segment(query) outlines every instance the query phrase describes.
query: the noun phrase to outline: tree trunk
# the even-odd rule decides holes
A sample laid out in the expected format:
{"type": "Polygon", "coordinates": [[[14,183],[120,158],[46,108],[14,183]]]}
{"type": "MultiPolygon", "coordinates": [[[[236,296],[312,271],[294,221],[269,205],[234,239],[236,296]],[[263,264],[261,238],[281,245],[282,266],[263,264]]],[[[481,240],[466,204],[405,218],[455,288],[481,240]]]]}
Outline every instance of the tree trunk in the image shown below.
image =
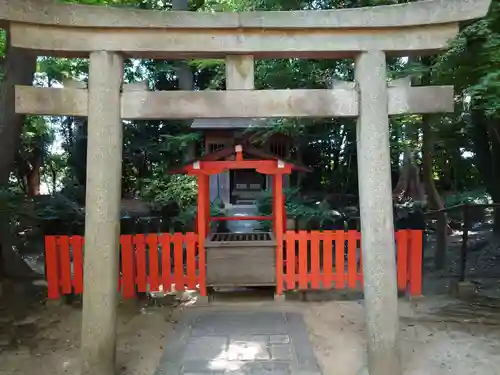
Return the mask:
{"type": "MultiPolygon", "coordinates": [[[[495,128],[480,109],[475,108],[471,111],[472,133],[472,140],[474,151],[476,164],[483,182],[494,203],[500,203],[500,178],[499,174],[500,168],[500,142],[498,138],[498,127],[495,128]]],[[[494,217],[494,235],[500,235],[500,209],[496,209],[494,217]]]]}
{"type": "MultiPolygon", "coordinates": [[[[3,81],[0,85],[0,187],[6,187],[9,181],[9,177],[13,167],[16,153],[19,147],[21,134],[25,116],[16,114],[15,111],[15,85],[32,85],[34,75],[36,68],[36,56],[29,54],[22,50],[14,48],[10,46],[10,36],[7,30],[5,59],[3,63],[3,70],[4,76],[3,81]]],[[[9,226],[9,219],[6,206],[7,202],[0,202],[0,276],[5,274],[7,267],[7,263],[9,269],[16,269],[23,266],[18,262],[22,262],[15,254],[12,247],[9,226]]]]}
{"type": "Polygon", "coordinates": [[[29,170],[26,176],[27,193],[29,197],[32,197],[40,195],[41,176],[42,158],[42,150],[37,147],[33,152],[33,154],[29,164],[29,170]]]}
{"type": "MultiPolygon", "coordinates": [[[[436,187],[433,176],[433,167],[434,139],[432,125],[432,115],[424,115],[422,118],[422,132],[423,136],[422,153],[422,165],[423,181],[427,197],[427,204],[430,209],[438,210],[445,209],[444,204],[436,187]]],[[[437,238],[436,251],[434,260],[436,269],[441,270],[446,266],[447,239],[449,230],[446,212],[443,211],[438,217],[436,230],[437,238]]],[[[421,85],[428,85],[432,84],[431,73],[431,68],[433,64],[433,57],[421,57],[422,64],[427,68],[427,72],[423,76],[421,80],[421,85]]]]}
{"type": "Polygon", "coordinates": [[[423,123],[423,135],[422,156],[423,180],[427,196],[427,205],[434,210],[445,208],[443,202],[435,185],[433,175],[433,156],[434,150],[433,143],[434,141],[429,116],[423,116],[422,125],[423,123]]]}
{"type": "MultiPolygon", "coordinates": [[[[303,155],[302,150],[300,146],[299,142],[296,142],[297,146],[296,147],[296,158],[297,162],[299,165],[303,165],[304,161],[303,160],[303,155]]],[[[305,176],[305,173],[299,171],[298,173],[297,171],[297,185],[296,187],[300,189],[302,186],[303,181],[305,176]]],[[[337,165],[335,164],[334,164],[335,166],[337,165]]]]}
{"type": "Polygon", "coordinates": [[[424,201],[424,193],[420,179],[420,175],[418,167],[414,163],[412,152],[411,152],[407,146],[404,152],[404,159],[402,167],[400,169],[400,175],[396,186],[393,191],[393,198],[405,200],[410,199],[415,202],[420,202],[424,201]]]}
{"type": "MultiPolygon", "coordinates": [[[[491,166],[491,186],[492,186],[490,194],[494,203],[499,204],[500,202],[500,133],[500,127],[495,124],[491,124],[489,131],[491,143],[491,157],[492,161],[491,166]]],[[[494,224],[493,231],[495,236],[500,236],[500,208],[496,208],[494,211],[494,224]]]]}
{"type": "MultiPolygon", "coordinates": [[[[444,209],[444,204],[436,188],[433,177],[433,153],[434,149],[433,137],[431,123],[431,118],[428,116],[423,116],[422,125],[423,123],[423,136],[422,155],[423,161],[422,165],[423,175],[423,181],[427,196],[427,204],[430,209],[435,210],[439,210],[444,209]]],[[[437,222],[437,240],[435,258],[435,269],[442,270],[445,266],[446,262],[447,240],[448,233],[447,216],[445,212],[442,212],[439,216],[437,222]]]]}
{"type": "Polygon", "coordinates": [[[0,184],[4,185],[8,182],[10,174],[14,165],[15,155],[19,147],[22,129],[25,116],[16,114],[15,111],[15,85],[27,85],[31,86],[33,81],[33,76],[36,70],[36,56],[27,54],[25,51],[10,47],[8,32],[7,39],[6,55],[4,63],[4,79],[0,86],[0,184]]]}

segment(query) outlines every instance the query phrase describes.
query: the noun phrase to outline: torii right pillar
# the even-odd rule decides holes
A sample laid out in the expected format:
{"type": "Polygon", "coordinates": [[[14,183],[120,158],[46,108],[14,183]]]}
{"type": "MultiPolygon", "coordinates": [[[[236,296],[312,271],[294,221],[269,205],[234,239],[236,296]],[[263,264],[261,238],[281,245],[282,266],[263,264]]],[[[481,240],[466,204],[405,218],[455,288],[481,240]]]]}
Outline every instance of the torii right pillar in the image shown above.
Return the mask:
{"type": "Polygon", "coordinates": [[[368,352],[368,375],[401,375],[401,368],[398,343],[399,325],[398,304],[392,196],[389,134],[389,123],[386,55],[381,51],[367,51],[361,53],[356,59],[355,76],[359,93],[359,114],[357,126],[357,144],[358,172],[361,226],[365,308],[368,352]]]}

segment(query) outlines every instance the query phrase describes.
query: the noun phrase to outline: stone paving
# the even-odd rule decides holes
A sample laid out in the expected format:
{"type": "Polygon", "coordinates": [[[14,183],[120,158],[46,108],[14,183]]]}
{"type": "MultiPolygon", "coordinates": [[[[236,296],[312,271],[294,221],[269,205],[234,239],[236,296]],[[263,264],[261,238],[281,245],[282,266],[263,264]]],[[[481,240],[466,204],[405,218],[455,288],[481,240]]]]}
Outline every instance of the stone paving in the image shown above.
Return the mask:
{"type": "Polygon", "coordinates": [[[165,350],[155,375],[300,375],[321,375],[320,370],[309,340],[306,326],[301,315],[296,313],[266,312],[198,311],[188,311],[176,328],[172,335],[168,336],[165,350]]]}

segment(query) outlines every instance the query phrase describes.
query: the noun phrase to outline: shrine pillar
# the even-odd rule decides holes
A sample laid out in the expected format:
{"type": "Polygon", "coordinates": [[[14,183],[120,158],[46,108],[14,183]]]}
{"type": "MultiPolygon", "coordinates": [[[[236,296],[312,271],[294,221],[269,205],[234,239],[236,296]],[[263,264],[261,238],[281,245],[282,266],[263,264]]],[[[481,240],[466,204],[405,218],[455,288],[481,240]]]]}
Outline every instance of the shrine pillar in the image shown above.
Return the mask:
{"type": "MultiPolygon", "coordinates": [[[[210,215],[210,202],[209,187],[210,181],[209,176],[201,173],[197,173],[198,192],[197,203],[197,218],[198,252],[199,276],[199,289],[201,298],[200,301],[203,300],[207,303],[206,272],[206,258],[205,241],[209,233],[210,215]]],[[[199,162],[196,163],[196,169],[199,169],[199,162]]]]}
{"type": "Polygon", "coordinates": [[[356,60],[355,75],[359,91],[359,113],[357,127],[358,182],[362,240],[362,251],[364,283],[364,292],[368,353],[368,375],[402,375],[398,349],[399,322],[393,215],[390,155],[386,54],[381,51],[367,51],[360,53],[356,60]]]}
{"type": "Polygon", "coordinates": [[[84,285],[81,342],[81,375],[115,375],[116,323],[118,296],[119,252],[122,158],[121,90],[123,75],[123,58],[116,53],[100,51],[90,53],[88,95],[88,132],[85,230],[84,285]]]}
{"type": "MultiPolygon", "coordinates": [[[[285,230],[283,217],[284,213],[283,179],[283,173],[279,172],[273,175],[273,226],[276,243],[276,281],[275,300],[284,300],[283,291],[283,272],[281,266],[283,263],[283,248],[284,232],[285,230]]],[[[281,161],[278,161],[278,168],[280,168],[281,161]]]]}

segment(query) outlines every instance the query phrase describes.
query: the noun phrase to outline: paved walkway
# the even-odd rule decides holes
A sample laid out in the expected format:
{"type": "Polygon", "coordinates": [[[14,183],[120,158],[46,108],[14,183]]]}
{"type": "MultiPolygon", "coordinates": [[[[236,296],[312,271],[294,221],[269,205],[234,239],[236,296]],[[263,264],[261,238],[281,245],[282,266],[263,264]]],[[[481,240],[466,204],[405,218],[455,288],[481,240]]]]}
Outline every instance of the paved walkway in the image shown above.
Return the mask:
{"type": "Polygon", "coordinates": [[[212,311],[192,309],[188,310],[172,335],[168,336],[165,350],[155,375],[321,375],[311,344],[309,341],[307,329],[301,315],[296,313],[266,312],[212,311]]]}

